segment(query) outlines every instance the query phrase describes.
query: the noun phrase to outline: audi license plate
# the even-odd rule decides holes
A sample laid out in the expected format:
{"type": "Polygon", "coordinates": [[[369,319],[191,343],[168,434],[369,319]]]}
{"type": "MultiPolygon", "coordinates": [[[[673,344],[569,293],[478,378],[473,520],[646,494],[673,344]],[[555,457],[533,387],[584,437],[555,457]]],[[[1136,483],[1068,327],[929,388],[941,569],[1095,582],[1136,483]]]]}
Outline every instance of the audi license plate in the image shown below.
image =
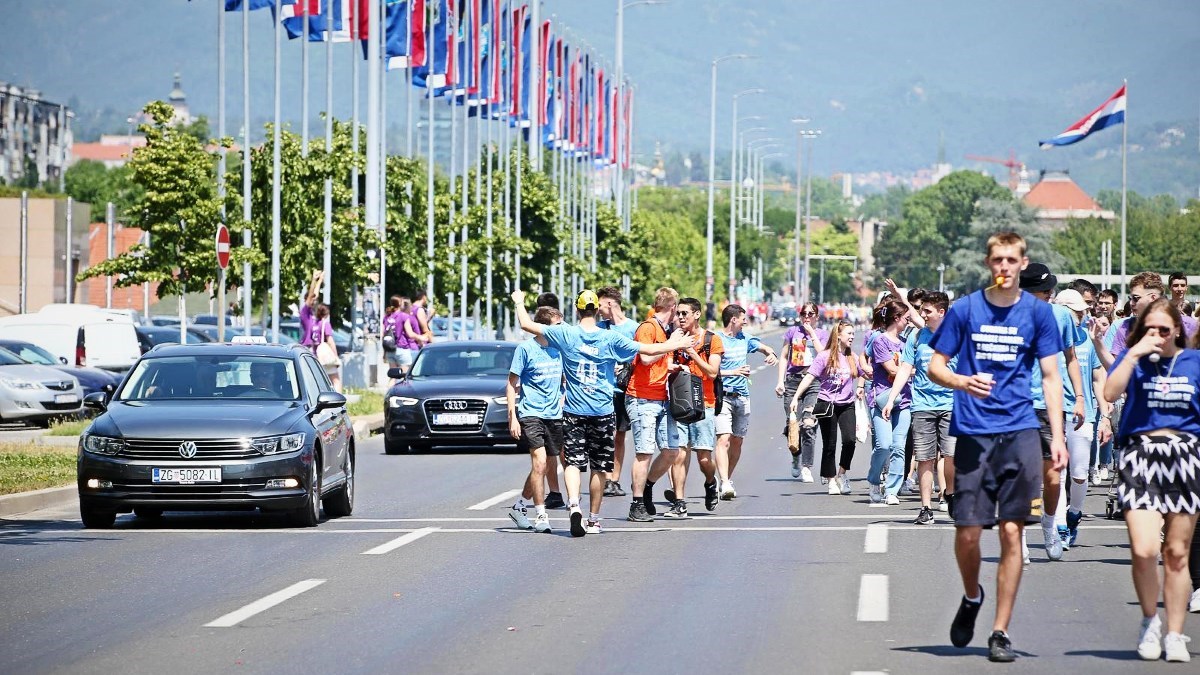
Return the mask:
{"type": "Polygon", "coordinates": [[[77,394],[56,394],[55,397],[55,403],[62,404],[76,403],[79,400],[77,394]]]}
{"type": "Polygon", "coordinates": [[[211,468],[192,468],[152,468],[152,483],[188,484],[205,483],[221,483],[221,468],[217,467],[211,468]]]}
{"type": "Polygon", "coordinates": [[[477,413],[438,413],[433,416],[433,424],[441,426],[462,426],[475,425],[479,423],[479,417],[477,413]]]}

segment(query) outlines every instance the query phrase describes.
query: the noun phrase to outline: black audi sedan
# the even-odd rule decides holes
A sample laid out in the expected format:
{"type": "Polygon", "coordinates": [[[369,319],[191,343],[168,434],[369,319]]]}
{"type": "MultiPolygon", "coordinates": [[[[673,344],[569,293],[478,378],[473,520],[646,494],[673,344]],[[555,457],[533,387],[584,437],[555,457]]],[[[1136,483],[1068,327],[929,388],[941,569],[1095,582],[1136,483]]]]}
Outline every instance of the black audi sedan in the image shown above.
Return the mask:
{"type": "Polygon", "coordinates": [[[429,449],[435,446],[491,446],[517,444],[508,431],[505,391],[508,371],[515,351],[515,343],[495,341],[455,341],[431,344],[420,350],[408,375],[403,377],[397,368],[389,370],[389,376],[400,380],[388,391],[385,401],[385,452],[390,455],[429,449]]]}
{"type": "Polygon", "coordinates": [[[85,397],[85,405],[103,411],[80,436],[77,467],[81,518],[85,527],[112,527],[116,514],[132,511],[140,518],[156,519],[166,511],[259,509],[285,512],[293,526],[311,527],[319,523],[322,504],[328,517],[350,516],[354,501],[355,445],[345,397],[334,390],[323,369],[309,351],[299,347],[258,344],[213,344],[197,345],[162,345],[142,356],[110,399],[102,392],[85,397]]]}

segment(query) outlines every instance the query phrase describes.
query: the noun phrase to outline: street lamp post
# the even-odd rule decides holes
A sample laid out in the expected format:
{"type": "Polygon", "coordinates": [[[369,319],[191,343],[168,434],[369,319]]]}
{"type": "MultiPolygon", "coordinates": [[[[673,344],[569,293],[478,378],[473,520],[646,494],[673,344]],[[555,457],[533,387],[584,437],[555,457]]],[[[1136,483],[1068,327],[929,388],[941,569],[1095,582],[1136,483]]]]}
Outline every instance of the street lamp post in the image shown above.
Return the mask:
{"type": "MultiPolygon", "coordinates": [[[[798,302],[801,289],[801,262],[800,247],[801,225],[800,190],[802,179],[802,136],[798,129],[797,141],[796,198],[795,207],[796,217],[795,221],[794,244],[795,248],[793,269],[794,281],[793,292],[797,295],[796,299],[798,302]]],[[[791,119],[792,123],[801,125],[808,124],[811,120],[805,117],[798,117],[791,119]]]]}
{"type": "MultiPolygon", "coordinates": [[[[811,141],[816,139],[822,133],[820,130],[803,129],[799,131],[800,142],[798,147],[798,182],[800,175],[799,158],[803,148],[802,140],[806,138],[810,140],[807,165],[808,179],[806,190],[805,225],[805,255],[804,259],[801,302],[807,301],[810,297],[811,235],[811,168],[812,146],[811,141]]],[[[800,183],[797,182],[797,211],[799,215],[800,183]]]]}
{"type": "Polygon", "coordinates": [[[705,272],[706,276],[705,297],[706,303],[712,301],[714,280],[713,273],[713,242],[714,212],[715,168],[716,116],[717,66],[723,61],[735,59],[740,60],[750,58],[747,54],[730,54],[714,59],[711,63],[710,94],[710,139],[707,216],[706,237],[706,263],[705,272]]]}
{"type": "MultiPolygon", "coordinates": [[[[749,131],[739,131],[735,140],[738,149],[737,160],[735,164],[738,176],[743,175],[744,159],[745,153],[742,152],[742,137],[749,131]]],[[[742,191],[742,181],[735,181],[739,191],[738,207],[735,213],[735,220],[741,222],[744,216],[740,195],[742,191]]],[[[753,115],[749,116],[744,116],[736,120],[737,125],[740,126],[744,123],[752,121],[761,121],[765,117],[758,115],[753,115]]],[[[761,129],[766,130],[762,126],[755,129],[761,129]]]]}
{"type": "Polygon", "coordinates": [[[736,246],[737,208],[738,196],[738,130],[738,102],[741,96],[756,94],[761,94],[767,91],[762,88],[754,88],[741,91],[733,95],[731,154],[730,204],[729,235],[729,292],[728,297],[732,303],[736,284],[734,259],[736,246]]]}

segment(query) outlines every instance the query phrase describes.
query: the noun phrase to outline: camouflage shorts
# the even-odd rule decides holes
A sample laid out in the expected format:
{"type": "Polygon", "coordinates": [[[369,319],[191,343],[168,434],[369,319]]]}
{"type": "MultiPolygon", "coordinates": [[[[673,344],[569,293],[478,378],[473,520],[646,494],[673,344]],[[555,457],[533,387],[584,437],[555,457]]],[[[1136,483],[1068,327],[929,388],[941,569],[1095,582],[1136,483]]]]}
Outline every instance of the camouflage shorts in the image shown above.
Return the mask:
{"type": "Polygon", "coordinates": [[[564,413],[564,446],[563,455],[566,463],[584,472],[590,466],[593,471],[608,473],[614,469],[614,437],[616,429],[615,415],[586,416],[564,413]]]}

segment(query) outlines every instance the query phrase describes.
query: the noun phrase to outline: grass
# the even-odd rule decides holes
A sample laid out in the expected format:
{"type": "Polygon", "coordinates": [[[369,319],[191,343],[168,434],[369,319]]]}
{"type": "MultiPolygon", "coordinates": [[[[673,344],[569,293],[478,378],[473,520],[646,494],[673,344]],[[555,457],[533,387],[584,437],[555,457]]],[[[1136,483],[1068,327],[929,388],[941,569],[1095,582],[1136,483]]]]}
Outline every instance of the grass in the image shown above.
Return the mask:
{"type": "Polygon", "coordinates": [[[91,419],[82,419],[80,420],[71,420],[56,422],[49,428],[48,435],[53,436],[79,436],[87,426],[91,423],[91,419]]]}
{"type": "Polygon", "coordinates": [[[347,389],[346,393],[360,396],[359,400],[348,405],[348,411],[351,416],[355,416],[375,414],[383,412],[384,407],[384,398],[383,394],[367,389],[347,389]]]}
{"type": "Polygon", "coordinates": [[[71,484],[76,478],[76,449],[71,446],[55,446],[27,443],[0,443],[0,495],[71,484]]]}

